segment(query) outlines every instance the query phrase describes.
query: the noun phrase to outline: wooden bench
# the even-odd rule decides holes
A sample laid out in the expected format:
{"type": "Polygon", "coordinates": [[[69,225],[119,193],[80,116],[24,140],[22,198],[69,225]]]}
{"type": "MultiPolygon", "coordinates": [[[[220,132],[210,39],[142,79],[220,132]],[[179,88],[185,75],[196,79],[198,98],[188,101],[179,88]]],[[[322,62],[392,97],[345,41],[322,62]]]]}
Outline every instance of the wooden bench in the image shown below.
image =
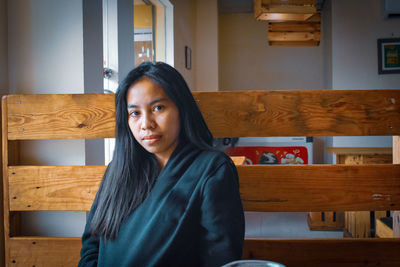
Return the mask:
{"type": "MultiPolygon", "coordinates": [[[[20,166],[14,152],[19,140],[108,138],[114,136],[114,94],[87,94],[82,95],[9,95],[2,99],[2,134],[5,256],[6,266],[75,266],[79,260],[81,242],[79,237],[46,237],[20,236],[18,229],[20,214],[26,211],[56,210],[63,211],[89,211],[106,166],[20,166]]],[[[400,133],[400,90],[314,90],[310,91],[252,91],[230,92],[193,92],[194,96],[214,137],[301,136],[348,136],[389,135],[398,140],[400,133]]],[[[364,165],[238,166],[241,196],[246,211],[285,212],[400,210],[400,165],[364,165]]],[[[246,238],[243,258],[272,260],[291,266],[400,266],[400,238],[364,239],[268,239],[246,238]]],[[[399,154],[399,142],[393,147],[395,155],[399,154]]]]}

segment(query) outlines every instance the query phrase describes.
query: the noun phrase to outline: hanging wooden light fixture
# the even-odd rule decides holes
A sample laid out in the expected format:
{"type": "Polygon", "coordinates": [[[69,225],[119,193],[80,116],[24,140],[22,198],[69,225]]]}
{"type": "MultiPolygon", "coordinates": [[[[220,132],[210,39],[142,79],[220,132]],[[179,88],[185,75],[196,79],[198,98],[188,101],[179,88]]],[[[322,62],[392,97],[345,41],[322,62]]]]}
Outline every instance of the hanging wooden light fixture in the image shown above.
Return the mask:
{"type": "Polygon", "coordinates": [[[315,14],[317,12],[316,5],[316,0],[254,0],[254,5],[255,19],[259,20],[276,21],[305,21],[315,14]]]}
{"type": "Polygon", "coordinates": [[[268,21],[268,41],[270,45],[281,46],[318,46],[321,39],[321,16],[316,7],[316,0],[254,0],[254,12],[255,19],[268,21]]]}

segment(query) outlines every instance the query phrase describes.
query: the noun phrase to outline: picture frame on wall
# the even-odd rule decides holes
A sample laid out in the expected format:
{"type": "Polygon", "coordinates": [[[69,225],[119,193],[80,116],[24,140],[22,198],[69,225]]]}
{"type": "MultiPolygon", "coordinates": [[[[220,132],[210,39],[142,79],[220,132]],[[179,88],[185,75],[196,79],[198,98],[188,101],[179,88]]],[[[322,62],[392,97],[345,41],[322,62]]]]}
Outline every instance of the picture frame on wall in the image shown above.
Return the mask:
{"type": "Polygon", "coordinates": [[[186,69],[191,69],[192,64],[191,60],[192,62],[191,57],[191,49],[187,46],[185,46],[185,65],[186,69]]]}
{"type": "Polygon", "coordinates": [[[400,73],[400,38],[384,38],[377,40],[378,54],[378,74],[387,74],[400,73]]]}

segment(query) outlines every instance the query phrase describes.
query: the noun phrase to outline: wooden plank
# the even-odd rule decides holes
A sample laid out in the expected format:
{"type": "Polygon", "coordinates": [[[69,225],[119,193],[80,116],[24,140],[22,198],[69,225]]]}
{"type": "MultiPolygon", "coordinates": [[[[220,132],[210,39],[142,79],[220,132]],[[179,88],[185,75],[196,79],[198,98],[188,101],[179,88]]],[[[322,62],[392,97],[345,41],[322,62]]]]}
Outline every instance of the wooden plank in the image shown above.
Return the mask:
{"type": "Polygon", "coordinates": [[[303,91],[237,91],[215,92],[194,92],[193,94],[202,112],[207,124],[215,137],[272,136],[354,136],[377,135],[400,135],[400,90],[309,90],[303,91]]]}
{"type": "MultiPolygon", "coordinates": [[[[400,207],[400,165],[362,165],[346,166],[326,165],[292,166],[263,166],[237,166],[240,179],[240,189],[245,210],[254,211],[325,211],[348,210],[382,210],[400,207]]],[[[15,211],[38,210],[89,210],[104,172],[105,166],[18,166],[9,168],[10,183],[9,187],[10,195],[10,210],[15,211]]]]}
{"type": "Polygon", "coordinates": [[[9,205],[8,198],[9,200],[8,192],[7,187],[8,189],[8,168],[7,170],[8,162],[8,146],[7,123],[7,98],[3,97],[2,100],[1,107],[2,113],[1,117],[2,123],[2,183],[3,181],[2,188],[2,195],[3,199],[2,200],[3,204],[2,206],[3,222],[2,226],[4,230],[2,233],[4,238],[5,239],[1,238],[2,242],[4,242],[4,262],[8,261],[9,250],[8,241],[9,243],[10,228],[9,205]]]}
{"type": "MultiPolygon", "coordinates": [[[[3,196],[4,188],[3,183],[0,183],[0,195],[1,203],[0,208],[1,206],[0,217],[0,262],[0,266],[3,266],[5,261],[5,257],[4,253],[5,249],[4,228],[4,223],[3,225],[4,219],[4,211],[5,213],[4,205],[4,201],[3,196]]],[[[3,170],[3,162],[1,161],[0,160],[1,170],[3,170]]],[[[2,155],[4,152],[2,148],[3,146],[1,142],[1,145],[2,155]]],[[[3,120],[3,119],[1,116],[0,119],[1,123],[3,120]]],[[[1,175],[1,179],[3,182],[3,175],[1,175]]],[[[1,134],[0,132],[1,136],[3,136],[2,132],[1,134]]]]}
{"type": "MultiPolygon", "coordinates": [[[[290,239],[282,240],[260,239],[246,238],[243,253],[243,259],[259,259],[270,260],[283,263],[288,267],[293,266],[366,266],[366,262],[370,266],[399,266],[400,262],[400,256],[398,252],[400,249],[400,239],[394,239],[290,239]]],[[[76,266],[79,260],[79,253],[81,246],[80,238],[35,237],[15,237],[10,239],[10,260],[7,262],[9,266],[41,266],[45,267],[72,266],[76,266]]]]}
{"type": "Polygon", "coordinates": [[[268,41],[320,41],[321,37],[320,32],[268,32],[268,41]]]}
{"type": "Polygon", "coordinates": [[[296,266],[330,266],[334,267],[339,266],[349,266],[353,267],[358,266],[400,266],[400,239],[302,239],[274,240],[252,239],[248,238],[245,242],[243,253],[243,259],[256,259],[269,260],[282,263],[287,267],[296,266]]]}
{"type": "Polygon", "coordinates": [[[262,4],[265,5],[314,5],[315,7],[316,3],[316,0],[262,0],[262,4]]]}
{"type": "Polygon", "coordinates": [[[9,140],[24,139],[61,139],[106,138],[115,136],[115,119],[114,94],[82,94],[54,95],[11,95],[7,96],[8,127],[8,136],[9,140]]]}
{"type": "Polygon", "coordinates": [[[9,260],[6,262],[7,266],[19,266],[24,267],[28,266],[45,267],[58,267],[77,266],[80,258],[81,240],[80,238],[52,237],[12,237],[9,242],[10,250],[9,260]]]}
{"type": "MultiPolygon", "coordinates": [[[[393,135],[400,134],[400,90],[311,90],[307,91],[247,91],[225,92],[193,92],[208,125],[215,137],[268,136],[304,136],[393,135]]],[[[13,103],[8,105],[11,112],[9,125],[10,139],[82,138],[109,137],[114,135],[113,95],[107,94],[89,95],[35,95],[9,96],[13,103]],[[42,107],[45,102],[48,106],[42,107]],[[81,110],[77,108],[83,106],[81,110]]]]}
{"type": "Polygon", "coordinates": [[[313,14],[305,14],[285,13],[267,13],[263,11],[255,18],[258,20],[262,20],[278,22],[297,21],[308,21],[312,18],[313,14]]]}
{"type": "Polygon", "coordinates": [[[258,19],[258,18],[262,13],[262,0],[254,0],[254,19],[258,19]]]}
{"type": "Polygon", "coordinates": [[[106,167],[104,166],[12,166],[8,168],[9,182],[9,195],[10,211],[17,211],[46,210],[61,210],[84,211],[90,210],[93,201],[99,186],[106,167]]]}
{"type": "MultiPolygon", "coordinates": [[[[393,142],[392,146],[393,150],[393,163],[396,164],[400,164],[400,137],[398,134],[397,136],[393,136],[393,142]]],[[[400,238],[400,211],[398,210],[396,211],[392,211],[393,223],[393,236],[399,238],[400,238]]]]}
{"type": "Polygon", "coordinates": [[[392,148],[388,147],[326,147],[325,150],[330,153],[332,153],[338,155],[346,155],[350,154],[363,155],[375,155],[379,154],[392,155],[392,148]]]}
{"type": "Polygon", "coordinates": [[[232,156],[229,158],[231,158],[235,165],[243,165],[245,163],[246,157],[244,156],[232,156]]]}
{"type": "Polygon", "coordinates": [[[262,7],[264,12],[271,13],[277,13],[296,14],[306,14],[311,15],[317,12],[316,8],[315,6],[307,5],[263,5],[262,7]]]}
{"type": "Polygon", "coordinates": [[[308,215],[308,221],[309,229],[312,230],[324,231],[337,230],[343,230],[344,228],[344,212],[310,212],[308,215]],[[323,215],[324,219],[321,219],[323,215]]]}
{"type": "Polygon", "coordinates": [[[269,23],[268,26],[268,31],[273,32],[316,32],[316,31],[320,32],[321,28],[321,27],[320,23],[295,23],[291,22],[293,23],[269,23]]]}
{"type": "MultiPolygon", "coordinates": [[[[276,166],[255,165],[251,166],[237,166],[240,179],[240,190],[245,210],[252,211],[320,211],[353,210],[379,210],[394,209],[400,207],[400,165],[353,165],[344,166],[328,165],[276,166]]],[[[10,184],[10,210],[15,211],[40,210],[89,210],[104,172],[106,166],[18,166],[9,168],[10,184]]]]}
{"type": "Polygon", "coordinates": [[[259,165],[245,166],[237,166],[241,195],[245,211],[289,212],[310,211],[359,211],[396,209],[400,207],[400,165],[383,165],[318,165],[288,166],[263,166],[259,165]]]}
{"type": "Polygon", "coordinates": [[[297,47],[302,46],[306,47],[315,46],[319,46],[320,42],[318,41],[270,41],[268,42],[270,46],[290,46],[297,47]]]}
{"type": "Polygon", "coordinates": [[[320,22],[321,20],[321,14],[322,13],[318,12],[314,14],[305,21],[307,22],[320,22]]]}
{"type": "Polygon", "coordinates": [[[385,218],[377,219],[375,220],[376,226],[376,237],[381,238],[392,238],[393,236],[393,229],[388,224],[394,219],[391,217],[383,217],[385,218]]]}

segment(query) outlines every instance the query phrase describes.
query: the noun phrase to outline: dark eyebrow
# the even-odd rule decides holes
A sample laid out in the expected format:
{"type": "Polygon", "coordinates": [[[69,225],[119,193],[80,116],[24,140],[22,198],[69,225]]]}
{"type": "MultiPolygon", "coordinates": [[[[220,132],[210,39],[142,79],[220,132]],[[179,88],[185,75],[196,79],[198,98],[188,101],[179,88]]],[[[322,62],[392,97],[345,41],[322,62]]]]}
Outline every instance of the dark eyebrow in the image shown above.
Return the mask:
{"type": "MultiPolygon", "coordinates": [[[[158,102],[166,101],[168,99],[166,98],[158,98],[153,100],[148,104],[151,105],[152,105],[158,102]]],[[[127,107],[128,109],[135,108],[140,108],[140,106],[138,105],[128,104],[127,107]]]]}

